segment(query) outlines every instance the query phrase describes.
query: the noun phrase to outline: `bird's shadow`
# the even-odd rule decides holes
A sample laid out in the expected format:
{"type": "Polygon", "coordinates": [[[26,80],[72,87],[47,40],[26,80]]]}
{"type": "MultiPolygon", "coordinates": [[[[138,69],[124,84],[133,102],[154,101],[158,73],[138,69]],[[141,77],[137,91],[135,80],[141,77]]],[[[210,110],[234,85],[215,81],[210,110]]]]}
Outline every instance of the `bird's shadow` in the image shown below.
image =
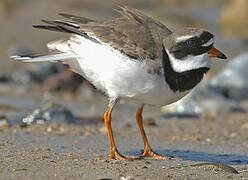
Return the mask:
{"type": "Polygon", "coordinates": [[[200,117],[200,115],[191,113],[179,113],[181,114],[177,113],[169,113],[159,116],[165,119],[170,119],[174,118],[183,119],[183,118],[196,119],[200,117]]]}
{"type": "MultiPolygon", "coordinates": [[[[187,150],[171,150],[166,149],[162,150],[153,150],[156,152],[162,155],[170,156],[184,160],[188,160],[193,161],[200,162],[219,163],[229,165],[248,165],[248,155],[230,154],[218,154],[202,152],[187,150]]],[[[131,153],[130,151],[130,155],[139,155],[141,152],[136,151],[132,151],[131,153]]]]}

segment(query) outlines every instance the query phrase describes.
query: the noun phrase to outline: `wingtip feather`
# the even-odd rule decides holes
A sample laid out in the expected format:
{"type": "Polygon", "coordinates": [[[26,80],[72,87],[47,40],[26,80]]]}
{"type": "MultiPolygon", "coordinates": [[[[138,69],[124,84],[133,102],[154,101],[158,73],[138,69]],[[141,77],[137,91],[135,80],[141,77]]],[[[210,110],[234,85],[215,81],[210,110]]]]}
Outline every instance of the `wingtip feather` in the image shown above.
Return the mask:
{"type": "Polygon", "coordinates": [[[19,61],[26,62],[32,58],[26,56],[12,55],[14,56],[10,56],[10,60],[11,59],[15,61],[19,61]]]}

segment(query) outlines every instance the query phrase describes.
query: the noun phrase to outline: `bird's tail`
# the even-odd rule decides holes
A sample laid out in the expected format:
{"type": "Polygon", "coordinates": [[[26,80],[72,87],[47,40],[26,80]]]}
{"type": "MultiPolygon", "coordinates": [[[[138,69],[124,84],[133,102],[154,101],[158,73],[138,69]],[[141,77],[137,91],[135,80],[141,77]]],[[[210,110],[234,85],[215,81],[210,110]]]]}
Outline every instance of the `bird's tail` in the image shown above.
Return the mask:
{"type": "Polygon", "coordinates": [[[10,57],[10,58],[18,61],[27,62],[37,62],[54,61],[63,61],[76,58],[75,57],[75,54],[62,52],[58,52],[54,53],[40,54],[35,54],[19,55],[15,55],[10,57]]]}

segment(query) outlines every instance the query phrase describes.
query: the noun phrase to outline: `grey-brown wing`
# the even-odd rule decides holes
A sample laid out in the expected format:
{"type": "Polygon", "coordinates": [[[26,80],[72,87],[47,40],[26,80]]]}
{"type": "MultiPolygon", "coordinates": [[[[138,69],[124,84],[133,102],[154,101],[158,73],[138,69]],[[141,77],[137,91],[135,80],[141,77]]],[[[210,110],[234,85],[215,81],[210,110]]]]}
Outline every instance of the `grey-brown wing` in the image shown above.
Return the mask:
{"type": "Polygon", "coordinates": [[[84,36],[84,37],[99,43],[101,42],[106,43],[125,54],[131,57],[136,59],[145,58],[155,59],[161,56],[162,50],[162,42],[164,37],[172,33],[167,27],[160,23],[145,15],[138,10],[126,7],[121,7],[118,11],[123,17],[118,19],[102,22],[95,21],[90,19],[72,15],[64,14],[59,14],[70,19],[67,21],[42,21],[50,25],[37,25],[33,27],[39,28],[72,33],[78,34],[84,36]]]}
{"type": "Polygon", "coordinates": [[[119,12],[124,16],[122,18],[111,20],[113,21],[99,22],[93,22],[86,24],[80,25],[80,29],[81,29],[89,35],[95,37],[101,41],[108,44],[114,48],[124,53],[129,56],[137,59],[144,58],[156,59],[157,57],[161,56],[162,49],[162,42],[164,37],[169,35],[171,32],[167,27],[138,11],[138,10],[125,7],[122,7],[119,12]]]}

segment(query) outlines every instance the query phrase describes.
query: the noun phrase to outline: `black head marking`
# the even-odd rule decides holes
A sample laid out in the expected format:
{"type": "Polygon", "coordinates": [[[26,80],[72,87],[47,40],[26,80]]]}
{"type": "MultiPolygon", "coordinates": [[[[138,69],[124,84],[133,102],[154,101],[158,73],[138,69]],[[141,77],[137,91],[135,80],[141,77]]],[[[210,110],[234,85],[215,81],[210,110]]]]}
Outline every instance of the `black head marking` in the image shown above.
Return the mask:
{"type": "Polygon", "coordinates": [[[175,72],[172,67],[170,62],[169,57],[165,49],[164,44],[163,46],[163,57],[162,61],[163,65],[165,80],[171,89],[175,92],[177,91],[182,92],[188,90],[190,90],[196,86],[202,79],[204,75],[204,74],[208,72],[209,68],[205,67],[200,68],[192,70],[190,70],[182,72],[175,72]]]}
{"type": "Polygon", "coordinates": [[[192,36],[191,38],[177,42],[175,37],[175,40],[174,45],[169,49],[170,53],[174,55],[175,58],[183,60],[183,59],[189,55],[195,56],[203,54],[207,52],[212,48],[214,35],[209,32],[199,29],[184,29],[184,31],[180,31],[175,33],[176,38],[177,37],[184,36],[192,36]],[[212,43],[209,44],[209,42],[212,42],[212,43]]]}

